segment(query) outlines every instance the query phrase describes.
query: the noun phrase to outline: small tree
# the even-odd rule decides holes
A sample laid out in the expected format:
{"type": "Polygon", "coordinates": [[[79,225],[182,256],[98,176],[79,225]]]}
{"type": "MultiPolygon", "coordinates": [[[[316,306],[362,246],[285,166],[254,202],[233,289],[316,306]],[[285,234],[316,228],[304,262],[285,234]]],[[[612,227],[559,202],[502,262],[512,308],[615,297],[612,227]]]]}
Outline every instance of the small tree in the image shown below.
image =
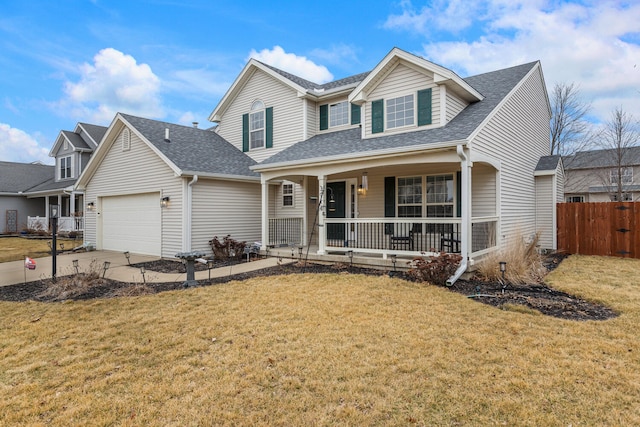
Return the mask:
{"type": "Polygon", "coordinates": [[[550,145],[552,155],[559,155],[566,156],[583,149],[591,143],[592,137],[592,126],[586,118],[591,108],[591,104],[584,102],[581,98],[579,88],[574,84],[556,83],[550,95],[550,99],[552,111],[552,115],[550,123],[551,138],[550,145]]]}
{"type": "Polygon", "coordinates": [[[624,188],[626,179],[626,170],[633,165],[632,159],[630,157],[630,148],[636,146],[640,141],[640,127],[638,121],[635,120],[632,115],[627,113],[620,106],[612,112],[611,118],[605,124],[600,134],[600,143],[609,157],[607,161],[613,167],[605,172],[602,180],[613,187],[611,194],[616,196],[616,200],[623,201],[624,188]]]}

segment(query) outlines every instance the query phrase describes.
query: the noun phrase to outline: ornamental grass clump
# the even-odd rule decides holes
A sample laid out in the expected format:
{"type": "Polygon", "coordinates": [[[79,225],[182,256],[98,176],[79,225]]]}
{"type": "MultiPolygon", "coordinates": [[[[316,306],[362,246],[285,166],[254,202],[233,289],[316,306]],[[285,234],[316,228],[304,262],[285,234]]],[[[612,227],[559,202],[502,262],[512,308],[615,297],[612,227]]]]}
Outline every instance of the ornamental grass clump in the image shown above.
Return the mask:
{"type": "Polygon", "coordinates": [[[542,257],[537,250],[539,239],[539,234],[535,234],[533,238],[527,242],[524,238],[520,237],[514,239],[507,243],[505,247],[499,251],[489,254],[478,264],[477,273],[483,280],[502,283],[503,281],[500,269],[500,262],[506,262],[506,269],[504,277],[505,282],[513,284],[536,283],[541,281],[546,272],[545,268],[542,261],[542,257]]]}
{"type": "Polygon", "coordinates": [[[97,261],[94,258],[86,271],[60,277],[55,281],[48,279],[45,282],[47,286],[45,290],[37,296],[46,299],[50,299],[56,301],[61,301],[73,298],[86,293],[90,288],[98,286],[103,286],[109,283],[101,277],[102,269],[97,261]]]}

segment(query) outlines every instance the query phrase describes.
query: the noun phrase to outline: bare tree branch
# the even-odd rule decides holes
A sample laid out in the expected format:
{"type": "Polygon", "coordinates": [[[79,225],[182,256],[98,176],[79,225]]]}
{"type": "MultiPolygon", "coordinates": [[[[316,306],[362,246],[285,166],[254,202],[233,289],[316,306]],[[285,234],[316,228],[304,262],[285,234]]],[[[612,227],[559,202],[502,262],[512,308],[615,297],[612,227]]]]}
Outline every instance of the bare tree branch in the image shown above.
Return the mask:
{"type": "Polygon", "coordinates": [[[583,101],[580,97],[579,88],[574,84],[556,83],[551,93],[552,115],[550,124],[551,136],[551,155],[568,155],[586,148],[592,142],[592,127],[586,117],[591,108],[590,104],[583,101]]]}

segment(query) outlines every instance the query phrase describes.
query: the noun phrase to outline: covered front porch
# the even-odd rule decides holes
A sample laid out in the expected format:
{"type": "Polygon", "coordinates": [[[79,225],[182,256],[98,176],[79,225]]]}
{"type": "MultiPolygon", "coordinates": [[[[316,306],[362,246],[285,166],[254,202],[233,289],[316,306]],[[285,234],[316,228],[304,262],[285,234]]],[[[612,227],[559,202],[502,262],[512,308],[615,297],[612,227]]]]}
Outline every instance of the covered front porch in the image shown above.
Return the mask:
{"type": "Polygon", "coordinates": [[[45,209],[42,216],[29,216],[27,219],[27,229],[47,231],[50,229],[50,220],[49,215],[51,205],[58,205],[60,210],[60,215],[58,219],[58,230],[62,232],[80,232],[84,231],[84,209],[83,204],[84,200],[84,196],[82,192],[76,192],[72,191],[53,194],[43,196],[45,200],[45,209]]]}
{"type": "Polygon", "coordinates": [[[262,234],[263,250],[275,251],[279,248],[290,248],[294,259],[301,248],[317,257],[354,255],[376,260],[388,268],[391,256],[411,258],[422,254],[459,253],[465,261],[472,261],[497,248],[500,224],[497,195],[498,169],[488,162],[471,162],[467,153],[454,148],[383,159],[370,159],[279,171],[262,172],[263,187],[262,208],[262,234]]]}

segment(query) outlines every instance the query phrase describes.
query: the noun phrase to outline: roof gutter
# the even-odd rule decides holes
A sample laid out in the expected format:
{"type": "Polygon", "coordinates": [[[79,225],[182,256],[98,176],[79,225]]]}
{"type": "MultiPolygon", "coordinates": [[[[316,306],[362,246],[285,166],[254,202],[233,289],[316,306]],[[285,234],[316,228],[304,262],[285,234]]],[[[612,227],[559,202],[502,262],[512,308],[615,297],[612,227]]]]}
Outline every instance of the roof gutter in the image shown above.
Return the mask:
{"type": "Polygon", "coordinates": [[[461,223],[461,254],[462,258],[459,266],[455,273],[446,281],[446,286],[452,286],[462,275],[468,269],[469,247],[469,219],[470,197],[469,193],[470,189],[469,170],[471,166],[469,158],[465,152],[462,144],[458,144],[456,148],[457,153],[461,161],[461,204],[462,202],[461,210],[462,214],[461,223]]]}

